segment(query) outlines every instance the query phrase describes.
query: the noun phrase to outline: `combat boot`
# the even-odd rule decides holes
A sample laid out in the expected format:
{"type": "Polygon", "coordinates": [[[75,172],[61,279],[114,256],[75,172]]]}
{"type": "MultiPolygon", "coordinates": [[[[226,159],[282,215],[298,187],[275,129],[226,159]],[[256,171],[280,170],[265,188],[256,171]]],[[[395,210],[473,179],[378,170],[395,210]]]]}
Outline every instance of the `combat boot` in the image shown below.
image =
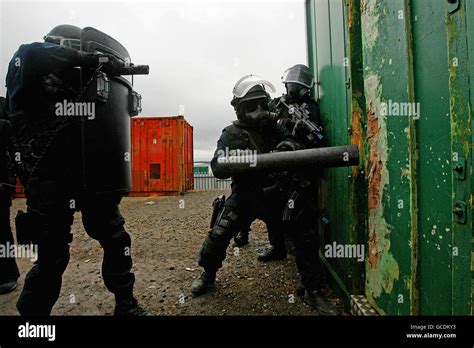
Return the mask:
{"type": "Polygon", "coordinates": [[[149,315],[147,311],[141,307],[136,299],[132,297],[133,298],[125,299],[116,299],[116,301],[114,313],[115,316],[147,316],[149,315]]]}
{"type": "Polygon", "coordinates": [[[335,306],[331,304],[329,300],[322,295],[320,291],[314,290],[306,290],[304,298],[304,302],[312,307],[316,310],[322,315],[333,316],[337,315],[337,310],[335,306]]]}
{"type": "Polygon", "coordinates": [[[285,249],[281,248],[276,248],[272,246],[266,250],[261,254],[258,256],[258,260],[262,262],[268,262],[278,260],[282,260],[286,259],[287,255],[287,253],[285,249]]]}
{"type": "Polygon", "coordinates": [[[6,294],[11,292],[15,290],[17,287],[17,281],[15,280],[10,280],[12,281],[7,281],[5,282],[0,284],[0,295],[6,294]]]}
{"type": "Polygon", "coordinates": [[[237,233],[239,234],[234,238],[234,246],[238,247],[242,247],[249,244],[248,233],[241,232],[237,233]]]}
{"type": "Polygon", "coordinates": [[[193,297],[197,297],[207,292],[214,287],[215,280],[216,276],[215,272],[208,272],[204,271],[201,275],[200,277],[193,281],[192,286],[191,288],[193,297]]]}

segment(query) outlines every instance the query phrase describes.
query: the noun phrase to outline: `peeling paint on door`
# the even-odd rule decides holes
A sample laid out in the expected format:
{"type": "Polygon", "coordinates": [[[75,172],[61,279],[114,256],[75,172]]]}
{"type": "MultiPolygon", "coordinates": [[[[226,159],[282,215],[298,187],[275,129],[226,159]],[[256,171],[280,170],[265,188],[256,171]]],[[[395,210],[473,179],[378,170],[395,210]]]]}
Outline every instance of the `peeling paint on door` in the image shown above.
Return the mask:
{"type": "Polygon", "coordinates": [[[381,106],[380,96],[382,87],[378,76],[370,73],[365,79],[365,93],[367,106],[368,122],[369,156],[368,165],[370,169],[368,172],[369,210],[368,260],[366,270],[367,297],[378,298],[382,292],[391,293],[393,288],[393,282],[399,278],[399,270],[397,262],[390,253],[390,241],[387,237],[391,229],[384,217],[384,208],[381,197],[388,188],[389,182],[389,173],[385,165],[388,161],[387,128],[385,117],[380,114],[381,106]]]}

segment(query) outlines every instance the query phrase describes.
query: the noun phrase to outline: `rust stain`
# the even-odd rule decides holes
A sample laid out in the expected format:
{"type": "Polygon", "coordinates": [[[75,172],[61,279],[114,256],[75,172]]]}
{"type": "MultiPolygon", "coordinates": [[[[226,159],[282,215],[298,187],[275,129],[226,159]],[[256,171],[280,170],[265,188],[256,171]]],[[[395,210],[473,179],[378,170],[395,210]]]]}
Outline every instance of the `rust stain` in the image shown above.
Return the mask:
{"type": "Polygon", "coordinates": [[[353,19],[352,17],[353,13],[353,0],[349,0],[348,5],[348,20],[347,18],[348,23],[348,27],[349,31],[350,31],[352,27],[352,23],[353,19]]]}
{"type": "Polygon", "coordinates": [[[369,235],[368,244],[368,250],[369,248],[368,255],[368,262],[373,271],[374,270],[377,269],[378,262],[377,243],[376,233],[372,233],[369,235]]]}
{"type": "MultiPolygon", "coordinates": [[[[381,196],[382,165],[381,156],[377,143],[380,130],[379,122],[375,111],[368,106],[367,111],[368,119],[367,134],[369,146],[368,177],[368,205],[369,213],[375,210],[379,207],[381,196]]],[[[378,251],[379,247],[377,241],[377,235],[376,230],[369,233],[368,246],[368,262],[372,270],[377,270],[379,258],[378,251]]]]}
{"type": "Polygon", "coordinates": [[[382,165],[381,156],[377,144],[378,137],[380,129],[377,117],[375,111],[368,108],[367,112],[368,114],[368,129],[369,149],[370,149],[368,165],[369,165],[368,172],[368,187],[369,193],[368,199],[369,211],[377,208],[380,202],[381,194],[380,190],[381,186],[382,172],[382,165]]]}
{"type": "MultiPolygon", "coordinates": [[[[354,108],[352,112],[352,118],[351,125],[352,123],[351,143],[357,145],[359,150],[359,154],[363,154],[364,142],[363,136],[362,133],[361,118],[360,111],[359,113],[360,108],[354,108]]],[[[354,176],[358,175],[359,167],[353,165],[352,170],[353,176],[354,176]]]]}

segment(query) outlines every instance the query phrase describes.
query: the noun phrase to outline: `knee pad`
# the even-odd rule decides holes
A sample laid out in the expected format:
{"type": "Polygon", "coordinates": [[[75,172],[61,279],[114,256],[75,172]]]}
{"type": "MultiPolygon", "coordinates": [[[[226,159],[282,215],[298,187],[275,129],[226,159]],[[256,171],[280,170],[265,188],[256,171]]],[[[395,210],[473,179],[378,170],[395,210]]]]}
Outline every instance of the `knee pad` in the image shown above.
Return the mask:
{"type": "Polygon", "coordinates": [[[227,247],[227,243],[224,242],[224,240],[216,240],[211,237],[212,229],[209,233],[209,237],[205,239],[200,250],[198,260],[198,264],[203,267],[207,270],[214,271],[218,269],[222,266],[222,261],[225,257],[227,247]]]}

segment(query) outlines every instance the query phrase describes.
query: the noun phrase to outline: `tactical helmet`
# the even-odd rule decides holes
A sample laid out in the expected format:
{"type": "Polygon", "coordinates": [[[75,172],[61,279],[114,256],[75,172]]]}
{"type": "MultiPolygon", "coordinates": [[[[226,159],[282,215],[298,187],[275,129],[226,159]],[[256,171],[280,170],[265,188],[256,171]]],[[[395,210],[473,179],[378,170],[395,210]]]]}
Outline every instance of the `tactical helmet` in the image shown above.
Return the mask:
{"type": "Polygon", "coordinates": [[[237,112],[239,110],[241,103],[256,99],[264,99],[268,102],[270,100],[270,96],[265,88],[266,85],[273,94],[275,92],[275,88],[272,83],[261,78],[255,75],[247,75],[238,80],[236,84],[233,89],[233,98],[231,104],[237,112]]]}
{"type": "Polygon", "coordinates": [[[282,83],[286,84],[291,83],[296,83],[301,85],[309,89],[311,89],[314,85],[314,77],[310,69],[306,65],[298,64],[290,68],[285,71],[282,77],[282,83]]]}
{"type": "Polygon", "coordinates": [[[44,41],[46,42],[53,43],[78,50],[80,50],[81,28],[72,25],[62,24],[64,25],[59,25],[53,28],[49,33],[44,36],[44,41]]]}

